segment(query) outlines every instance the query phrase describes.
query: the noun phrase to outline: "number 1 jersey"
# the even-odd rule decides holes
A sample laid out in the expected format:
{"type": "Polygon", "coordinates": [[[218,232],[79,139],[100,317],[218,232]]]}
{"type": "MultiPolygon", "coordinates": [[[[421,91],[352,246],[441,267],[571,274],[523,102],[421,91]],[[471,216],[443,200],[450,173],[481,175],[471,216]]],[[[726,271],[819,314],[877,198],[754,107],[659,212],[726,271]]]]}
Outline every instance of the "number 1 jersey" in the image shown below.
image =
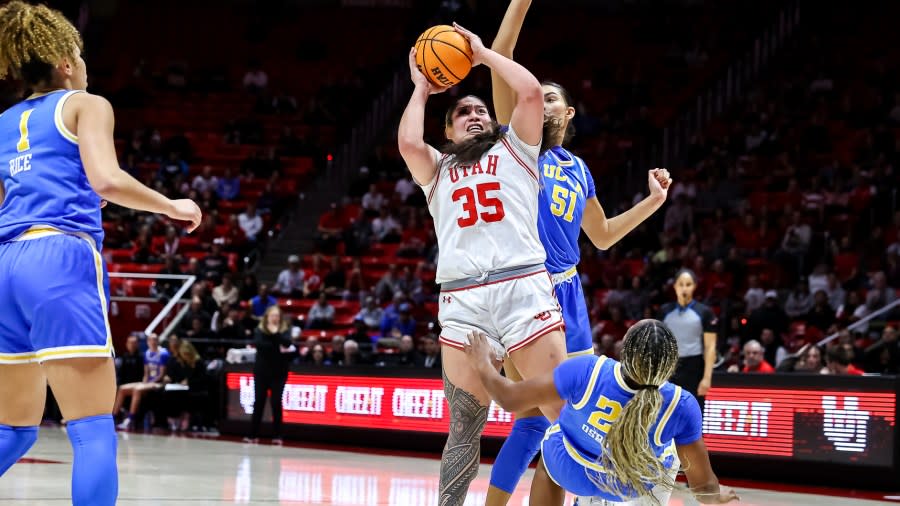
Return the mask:
{"type": "Polygon", "coordinates": [[[98,249],[102,247],[103,233],[99,198],[90,185],[81,161],[77,137],[68,130],[63,123],[62,112],[65,102],[78,91],[61,90],[20,102],[0,115],[0,157],[3,161],[0,174],[0,179],[5,191],[5,197],[0,208],[0,243],[13,240],[35,225],[49,226],[65,232],[90,234],[98,249]]]}
{"type": "Polygon", "coordinates": [[[437,173],[433,180],[422,187],[427,199],[429,211],[434,219],[439,249],[436,277],[437,283],[481,276],[485,273],[516,267],[543,264],[546,256],[538,234],[537,223],[540,180],[537,165],[539,146],[531,146],[520,140],[510,126],[503,138],[491,148],[474,164],[453,164],[449,155],[441,155],[437,161],[437,173]]]}

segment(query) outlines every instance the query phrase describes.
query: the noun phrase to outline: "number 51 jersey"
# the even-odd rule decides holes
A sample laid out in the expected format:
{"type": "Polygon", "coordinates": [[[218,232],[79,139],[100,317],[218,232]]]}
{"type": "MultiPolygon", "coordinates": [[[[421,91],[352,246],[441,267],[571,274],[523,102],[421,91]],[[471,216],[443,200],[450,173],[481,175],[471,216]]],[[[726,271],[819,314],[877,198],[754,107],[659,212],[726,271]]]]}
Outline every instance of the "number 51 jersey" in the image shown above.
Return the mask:
{"type": "Polygon", "coordinates": [[[482,276],[486,273],[510,268],[543,264],[546,256],[537,231],[538,203],[540,187],[537,165],[539,146],[531,146],[522,141],[510,126],[503,138],[491,148],[475,164],[455,164],[447,154],[436,160],[438,166],[435,178],[422,188],[427,198],[428,208],[434,220],[439,248],[436,277],[437,283],[482,276]]]}

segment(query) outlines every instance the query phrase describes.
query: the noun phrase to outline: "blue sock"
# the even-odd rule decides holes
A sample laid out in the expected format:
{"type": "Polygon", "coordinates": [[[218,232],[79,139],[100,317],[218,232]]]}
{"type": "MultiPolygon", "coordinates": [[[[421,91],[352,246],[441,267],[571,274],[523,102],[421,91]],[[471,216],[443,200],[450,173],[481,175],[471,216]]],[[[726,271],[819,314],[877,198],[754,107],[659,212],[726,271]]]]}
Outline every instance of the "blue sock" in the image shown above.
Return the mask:
{"type": "Polygon", "coordinates": [[[112,415],[108,414],[82,418],[68,422],[67,431],[74,453],[72,480],[72,498],[73,506],[115,506],[118,490],[118,479],[116,458],[117,438],[112,415]]]}
{"type": "Polygon", "coordinates": [[[25,455],[37,439],[38,430],[38,426],[22,427],[14,427],[0,424],[0,477],[20,458],[25,455]]]}
{"type": "Polygon", "coordinates": [[[541,442],[550,423],[543,415],[516,419],[509,435],[503,444],[491,470],[490,485],[512,494],[518,482],[539,450],[541,442]]]}

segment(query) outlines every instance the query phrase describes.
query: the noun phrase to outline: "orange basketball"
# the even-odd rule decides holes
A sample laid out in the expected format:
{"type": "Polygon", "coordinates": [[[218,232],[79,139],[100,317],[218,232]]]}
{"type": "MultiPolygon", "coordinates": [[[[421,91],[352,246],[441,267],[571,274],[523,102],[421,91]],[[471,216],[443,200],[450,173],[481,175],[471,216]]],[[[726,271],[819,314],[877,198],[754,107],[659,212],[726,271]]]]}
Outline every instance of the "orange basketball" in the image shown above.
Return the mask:
{"type": "Polygon", "coordinates": [[[449,87],[457,84],[465,78],[471,70],[473,54],[468,40],[448,25],[439,25],[431,28],[422,33],[415,43],[417,68],[435,85],[441,87],[449,87]]]}

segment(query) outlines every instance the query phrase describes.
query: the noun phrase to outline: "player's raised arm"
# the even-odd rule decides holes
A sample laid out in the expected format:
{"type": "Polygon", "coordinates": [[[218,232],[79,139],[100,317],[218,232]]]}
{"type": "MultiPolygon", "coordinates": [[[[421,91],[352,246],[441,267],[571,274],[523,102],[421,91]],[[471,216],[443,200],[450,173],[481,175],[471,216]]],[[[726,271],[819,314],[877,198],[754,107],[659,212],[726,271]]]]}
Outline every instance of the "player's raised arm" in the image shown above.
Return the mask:
{"type": "Polygon", "coordinates": [[[398,131],[398,148],[414,180],[421,185],[428,184],[433,180],[437,170],[437,164],[438,152],[424,141],[425,106],[430,94],[438,91],[417,68],[415,59],[416,49],[412,48],[409,54],[409,63],[411,78],[415,86],[413,93],[400,121],[398,131]]]}
{"type": "Polygon", "coordinates": [[[520,412],[543,405],[560,401],[560,396],[554,384],[553,370],[523,381],[514,382],[500,375],[498,371],[498,366],[495,362],[492,349],[485,335],[479,332],[468,334],[469,344],[464,345],[465,352],[470,358],[472,366],[478,374],[483,385],[494,401],[504,409],[511,412],[520,412]]]}
{"type": "MultiPolygon", "coordinates": [[[[511,0],[492,45],[490,49],[505,57],[511,59],[527,12],[531,4],[531,0],[511,0]]],[[[508,83],[503,80],[492,68],[491,72],[492,86],[492,97],[497,121],[502,124],[509,124],[516,99],[515,93],[508,83]]]]}
{"type": "Polygon", "coordinates": [[[473,53],[473,66],[483,63],[497,73],[505,82],[509,83],[516,96],[514,107],[510,117],[510,125],[522,141],[532,146],[537,146],[541,142],[543,130],[543,92],[540,83],[532,73],[520,64],[485,47],[479,37],[454,23],[454,28],[461,34],[468,39],[473,53]]]}
{"type": "Polygon", "coordinates": [[[595,197],[587,200],[582,221],[582,228],[594,246],[600,249],[608,249],[648,218],[663,205],[667,197],[667,191],[672,181],[666,169],[655,169],[648,172],[648,182],[650,190],[650,195],[627,211],[613,218],[607,218],[599,200],[595,197]]]}
{"type": "Polygon", "coordinates": [[[189,231],[193,231],[201,223],[201,212],[195,203],[189,200],[171,200],[159,193],[145,186],[119,167],[113,139],[114,115],[112,107],[108,101],[101,97],[84,93],[74,95],[66,105],[73,108],[81,158],[88,179],[95,192],[103,199],[129,208],[163,214],[175,219],[190,222],[189,231]]]}

